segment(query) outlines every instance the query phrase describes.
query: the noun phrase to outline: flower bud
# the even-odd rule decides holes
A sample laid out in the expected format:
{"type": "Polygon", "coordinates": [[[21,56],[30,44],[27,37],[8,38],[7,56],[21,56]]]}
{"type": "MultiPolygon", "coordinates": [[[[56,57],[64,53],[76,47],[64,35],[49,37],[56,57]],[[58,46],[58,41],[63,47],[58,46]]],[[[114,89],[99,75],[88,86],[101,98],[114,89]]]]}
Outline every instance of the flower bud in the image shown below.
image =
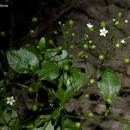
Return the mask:
{"type": "Polygon", "coordinates": [[[115,46],[116,49],[120,48],[120,44],[118,43],[116,43],[115,46]]]}
{"type": "Polygon", "coordinates": [[[120,11],[118,14],[119,19],[122,15],[122,13],[120,11]]]}
{"type": "Polygon", "coordinates": [[[58,35],[58,32],[56,31],[54,31],[54,35],[58,35]]]}
{"type": "Polygon", "coordinates": [[[93,113],[89,112],[87,115],[88,119],[89,118],[93,117],[93,113]]]}
{"type": "Polygon", "coordinates": [[[54,45],[54,41],[53,40],[49,40],[49,44],[52,45],[54,45]]]}
{"type": "Polygon", "coordinates": [[[60,51],[64,48],[61,46],[60,45],[57,49],[59,50],[57,51],[60,51]]]}
{"type": "Polygon", "coordinates": [[[71,28],[74,24],[74,21],[73,20],[69,20],[69,25],[71,28]]]}
{"type": "Polygon", "coordinates": [[[84,57],[87,61],[88,58],[88,55],[86,54],[85,53],[84,57]]]}
{"type": "Polygon", "coordinates": [[[78,129],[80,126],[80,122],[75,122],[75,125],[78,129]]]}
{"type": "Polygon", "coordinates": [[[128,22],[128,20],[125,20],[124,23],[127,24],[128,22]]]}
{"type": "Polygon", "coordinates": [[[58,24],[61,25],[62,24],[59,20],[58,24]]]}
{"type": "Polygon", "coordinates": [[[73,38],[75,37],[75,33],[73,33],[71,34],[73,38]]]}
{"type": "Polygon", "coordinates": [[[30,35],[32,35],[36,32],[34,30],[30,30],[30,35]]]}
{"type": "Polygon", "coordinates": [[[115,20],[117,19],[112,19],[113,22],[117,21],[115,20]]]}
{"type": "Polygon", "coordinates": [[[85,37],[88,38],[88,36],[89,35],[85,34],[85,37]]]}
{"type": "Polygon", "coordinates": [[[89,48],[88,44],[85,44],[83,45],[84,49],[88,50],[89,48]]]}
{"type": "Polygon", "coordinates": [[[126,65],[127,64],[129,63],[129,59],[128,58],[124,58],[123,61],[126,65]]]}
{"type": "Polygon", "coordinates": [[[37,17],[33,17],[32,20],[33,23],[36,23],[37,21],[37,17]]]}
{"type": "Polygon", "coordinates": [[[1,33],[0,31],[0,36],[3,37],[5,37],[6,34],[3,30],[1,33]]]}
{"type": "Polygon", "coordinates": [[[104,22],[105,21],[101,22],[101,27],[104,28],[106,27],[106,23],[104,22]]]}
{"type": "Polygon", "coordinates": [[[68,65],[64,65],[64,68],[63,68],[65,71],[69,70],[69,66],[68,65]]]}
{"type": "Polygon", "coordinates": [[[104,60],[104,58],[105,58],[103,54],[100,54],[98,58],[100,59],[98,60],[104,60]]]}
{"type": "Polygon", "coordinates": [[[90,94],[85,94],[84,98],[85,97],[87,99],[91,98],[90,97],[90,94]]]}
{"type": "Polygon", "coordinates": [[[95,82],[95,81],[92,77],[89,81],[90,84],[94,84],[95,82]]]}
{"type": "Polygon", "coordinates": [[[95,45],[91,45],[90,47],[93,51],[96,47],[95,45]]]}
{"type": "Polygon", "coordinates": [[[90,32],[94,32],[94,28],[92,27],[93,28],[89,28],[90,32]]]}
{"type": "Polygon", "coordinates": [[[79,57],[83,55],[83,51],[80,51],[78,54],[79,57]]]}
{"type": "Polygon", "coordinates": [[[33,93],[33,88],[32,87],[28,87],[28,91],[29,93],[33,93]]]}
{"type": "Polygon", "coordinates": [[[117,26],[119,25],[119,21],[116,21],[114,25],[117,26]]]}
{"type": "Polygon", "coordinates": [[[89,41],[90,45],[92,42],[90,39],[89,41]]]}
{"type": "Polygon", "coordinates": [[[111,104],[112,102],[112,100],[108,98],[106,101],[107,104],[111,104]]]}
{"type": "Polygon", "coordinates": [[[65,24],[62,24],[62,27],[65,28],[65,24]]]}
{"type": "Polygon", "coordinates": [[[32,110],[35,111],[38,109],[37,103],[36,105],[35,103],[32,107],[32,110]]]}
{"type": "Polygon", "coordinates": [[[74,45],[71,45],[70,48],[73,49],[74,47],[74,45]]]}

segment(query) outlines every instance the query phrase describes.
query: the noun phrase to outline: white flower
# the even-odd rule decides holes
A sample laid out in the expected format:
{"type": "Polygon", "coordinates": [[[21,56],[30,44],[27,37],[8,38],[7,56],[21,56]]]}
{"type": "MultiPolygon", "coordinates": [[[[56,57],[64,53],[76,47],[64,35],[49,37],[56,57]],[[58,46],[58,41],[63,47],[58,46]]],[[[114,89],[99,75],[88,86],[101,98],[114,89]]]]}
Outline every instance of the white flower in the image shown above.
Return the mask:
{"type": "Polygon", "coordinates": [[[123,44],[125,44],[126,43],[124,39],[122,39],[121,42],[123,44]]]}
{"type": "Polygon", "coordinates": [[[88,28],[92,28],[94,26],[90,23],[88,23],[87,26],[88,28]]]}
{"type": "Polygon", "coordinates": [[[7,104],[13,105],[13,104],[15,101],[13,96],[9,97],[7,97],[7,104]]]}
{"type": "Polygon", "coordinates": [[[103,29],[100,29],[100,36],[104,36],[105,37],[108,32],[108,29],[107,31],[104,27],[103,29]]]}

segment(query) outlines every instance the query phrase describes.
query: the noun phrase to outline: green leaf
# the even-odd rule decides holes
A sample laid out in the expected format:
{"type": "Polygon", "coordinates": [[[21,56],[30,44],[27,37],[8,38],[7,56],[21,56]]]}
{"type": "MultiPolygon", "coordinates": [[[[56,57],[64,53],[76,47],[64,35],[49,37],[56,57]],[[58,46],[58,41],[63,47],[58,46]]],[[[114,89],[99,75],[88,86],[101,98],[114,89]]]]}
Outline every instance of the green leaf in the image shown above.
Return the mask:
{"type": "Polygon", "coordinates": [[[39,48],[44,51],[46,48],[46,41],[45,37],[42,37],[39,42],[39,48]]]}
{"type": "Polygon", "coordinates": [[[11,128],[9,128],[9,127],[5,125],[6,126],[2,126],[1,125],[0,130],[11,130],[11,128]]]}
{"type": "MultiPolygon", "coordinates": [[[[44,122],[48,122],[51,119],[51,115],[48,114],[48,115],[41,115],[37,117],[36,119],[31,122],[30,122],[24,125],[23,128],[28,128],[29,130],[32,130],[33,128],[36,129],[36,130],[39,129],[39,128],[36,127],[39,127],[41,124],[43,124],[44,122]]],[[[43,128],[43,127],[42,128],[43,128]]],[[[43,129],[42,130],[43,130],[43,129]]]]}
{"type": "Polygon", "coordinates": [[[49,61],[43,61],[41,64],[41,68],[42,69],[38,70],[37,74],[38,72],[38,79],[41,80],[52,80],[56,79],[59,75],[59,70],[58,66],[54,63],[49,61]]]}
{"type": "Polygon", "coordinates": [[[51,119],[51,115],[47,114],[49,115],[40,115],[40,116],[35,119],[37,120],[35,120],[33,125],[36,127],[40,126],[41,124],[51,119]]]}
{"type": "Polygon", "coordinates": [[[11,68],[15,71],[19,73],[30,74],[30,67],[32,67],[32,71],[35,72],[39,67],[39,62],[37,56],[36,56],[31,52],[27,50],[22,49],[20,50],[11,50],[7,52],[7,56],[8,62],[11,68]]]}
{"type": "Polygon", "coordinates": [[[24,49],[29,51],[36,55],[40,62],[42,60],[42,56],[39,49],[34,45],[30,44],[27,44],[27,45],[21,48],[20,50],[24,50],[24,49]]]}
{"type": "Polygon", "coordinates": [[[66,119],[65,121],[64,119],[62,126],[64,130],[81,130],[81,129],[76,127],[75,124],[72,120],[68,119],[66,119]]]}
{"type": "Polygon", "coordinates": [[[64,73],[60,78],[59,81],[58,89],[57,94],[56,92],[58,98],[60,101],[60,105],[64,106],[66,102],[67,103],[68,102],[70,98],[74,96],[77,91],[79,91],[79,90],[82,86],[85,81],[86,77],[85,79],[85,73],[80,71],[82,70],[79,68],[72,68],[69,73],[71,74],[64,73]]]}
{"type": "Polygon", "coordinates": [[[18,116],[16,112],[10,108],[6,108],[5,110],[4,108],[3,114],[1,118],[0,123],[4,125],[8,124],[9,127],[13,129],[17,129],[16,130],[19,128],[19,121],[18,116]]]}
{"type": "Polygon", "coordinates": [[[60,107],[58,108],[51,113],[51,115],[53,119],[57,119],[61,114],[60,110],[62,109],[60,107]]]}
{"type": "Polygon", "coordinates": [[[4,124],[3,115],[4,111],[3,107],[8,106],[5,101],[6,100],[1,99],[0,102],[0,124],[4,124]]]}
{"type": "Polygon", "coordinates": [[[101,94],[105,100],[105,101],[109,99],[111,99],[111,101],[112,101],[119,91],[121,86],[121,85],[115,72],[114,72],[110,69],[105,69],[102,73],[100,79],[101,79],[98,83],[98,89],[101,94]]]}
{"type": "Polygon", "coordinates": [[[70,57],[71,58],[67,51],[65,50],[63,50],[59,52],[58,53],[57,49],[47,49],[46,53],[45,54],[45,60],[47,60],[57,63],[58,66],[61,67],[62,67],[69,62],[70,57]]]}
{"type": "Polygon", "coordinates": [[[130,125],[128,126],[123,130],[130,130],[130,125]]]}
{"type": "Polygon", "coordinates": [[[42,130],[54,130],[54,126],[52,124],[50,120],[49,122],[45,123],[45,124],[42,130]]]}

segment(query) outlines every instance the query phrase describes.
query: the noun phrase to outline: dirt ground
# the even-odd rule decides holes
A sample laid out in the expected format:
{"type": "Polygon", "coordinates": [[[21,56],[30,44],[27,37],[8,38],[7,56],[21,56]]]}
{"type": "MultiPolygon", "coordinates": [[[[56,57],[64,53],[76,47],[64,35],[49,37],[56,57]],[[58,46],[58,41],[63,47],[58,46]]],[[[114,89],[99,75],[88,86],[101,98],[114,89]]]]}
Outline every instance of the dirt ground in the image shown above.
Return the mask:
{"type": "MultiPolygon", "coordinates": [[[[57,45],[62,45],[63,41],[59,37],[55,38],[52,32],[58,28],[57,23],[59,20],[64,21],[66,24],[68,20],[73,19],[75,23],[73,30],[76,34],[76,39],[80,39],[83,35],[85,31],[87,23],[91,22],[97,30],[99,30],[101,21],[105,21],[109,25],[107,29],[112,31],[113,27],[111,27],[113,18],[117,18],[116,17],[119,11],[123,13],[122,20],[128,19],[130,22],[130,0],[79,0],[81,1],[73,0],[57,0],[52,2],[51,0],[47,1],[39,2],[37,10],[35,13],[38,18],[40,18],[38,23],[35,28],[36,34],[32,37],[32,41],[37,42],[42,35],[47,34],[50,38],[54,38],[57,45]]],[[[120,80],[122,86],[120,91],[118,95],[114,100],[110,108],[110,113],[114,115],[130,119],[130,64],[124,64],[121,62],[110,59],[103,64],[103,68],[108,67],[114,70],[117,74],[120,80]]],[[[90,86],[83,89],[76,96],[81,96],[85,93],[90,93],[91,96],[90,99],[83,99],[77,102],[75,98],[71,99],[73,100],[68,104],[66,106],[66,110],[69,112],[73,112],[79,115],[84,115],[89,112],[92,112],[94,115],[93,119],[85,120],[81,121],[81,124],[84,124],[91,120],[95,119],[101,115],[105,112],[105,103],[100,95],[97,90],[97,85],[93,86],[90,86]]],[[[94,43],[97,47],[94,52],[86,52],[90,57],[88,61],[90,72],[94,72],[96,68],[98,62],[96,56],[104,51],[105,44],[103,40],[100,36],[94,35],[90,32],[89,37],[94,43]]],[[[123,130],[127,125],[125,122],[109,118],[98,122],[84,129],[85,130],[123,130]]],[[[125,57],[130,57],[130,43],[129,45],[130,40],[127,40],[127,45],[122,48],[110,53],[116,57],[122,58],[125,57]]],[[[120,38],[124,38],[130,35],[130,23],[120,28],[119,34],[120,38]]],[[[85,64],[79,59],[74,59],[75,63],[74,66],[86,68],[85,64]]],[[[82,49],[78,47],[71,52],[75,55],[82,49]]],[[[29,105],[34,101],[29,100],[25,100],[25,104],[29,107],[29,105]]],[[[26,98],[26,94],[21,97],[26,98]]],[[[28,44],[28,40],[24,42],[28,44]]],[[[96,77],[98,78],[99,73],[96,77]]],[[[86,72],[86,76],[88,75],[86,72]]],[[[21,109],[23,108],[18,108],[21,109]]]]}

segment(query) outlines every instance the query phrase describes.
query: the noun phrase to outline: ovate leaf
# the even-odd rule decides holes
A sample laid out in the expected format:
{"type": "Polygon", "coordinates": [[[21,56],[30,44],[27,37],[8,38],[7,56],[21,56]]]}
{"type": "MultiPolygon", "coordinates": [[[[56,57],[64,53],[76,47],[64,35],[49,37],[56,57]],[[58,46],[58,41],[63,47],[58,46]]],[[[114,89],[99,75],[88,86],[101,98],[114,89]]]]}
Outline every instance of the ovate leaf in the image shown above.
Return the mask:
{"type": "Polygon", "coordinates": [[[54,63],[50,61],[43,61],[41,64],[41,68],[42,69],[38,70],[37,74],[38,72],[38,79],[41,80],[52,80],[56,79],[59,75],[59,70],[58,66],[54,63]]]}
{"type": "Polygon", "coordinates": [[[100,79],[100,81],[98,81],[98,89],[101,94],[105,100],[109,99],[113,100],[115,96],[116,96],[120,89],[121,85],[117,76],[115,72],[110,69],[105,69],[102,73],[100,79]]]}
{"type": "Polygon", "coordinates": [[[64,130],[81,130],[81,129],[76,127],[75,124],[72,120],[68,119],[66,119],[65,121],[64,119],[62,126],[64,130]]]}
{"type": "Polygon", "coordinates": [[[130,130],[130,125],[128,126],[123,130],[130,130]]]}
{"type": "Polygon", "coordinates": [[[49,122],[45,123],[45,124],[42,130],[54,130],[54,126],[52,124],[50,120],[49,122]]]}
{"type": "Polygon", "coordinates": [[[28,44],[26,45],[19,50],[24,50],[24,49],[29,51],[36,55],[39,60],[39,62],[42,58],[42,56],[39,49],[34,45],[30,44],[28,44]]]}
{"type": "Polygon", "coordinates": [[[4,125],[8,124],[8,125],[10,128],[16,130],[14,129],[19,129],[19,121],[18,116],[16,112],[10,108],[5,108],[3,111],[3,116],[2,114],[1,120],[2,122],[0,122],[3,126],[4,125]],[[4,122],[3,124],[1,123],[4,122]],[[2,120],[3,120],[4,121],[2,121],[2,120]]]}
{"type": "Polygon", "coordinates": [[[66,50],[58,51],[56,50],[58,49],[47,49],[45,55],[45,60],[48,60],[56,63],[59,67],[63,67],[63,65],[67,64],[69,61],[70,57],[67,51],[66,50]]]}
{"type": "Polygon", "coordinates": [[[22,50],[11,50],[7,52],[7,55],[8,63],[13,70],[19,73],[25,73],[23,74],[30,73],[30,67],[32,67],[32,71],[35,72],[39,67],[39,62],[37,56],[31,52],[30,51],[21,49],[22,50]]]}
{"type": "Polygon", "coordinates": [[[45,37],[42,37],[39,42],[39,46],[40,50],[44,51],[45,50],[47,45],[46,46],[47,43],[45,37]]]}
{"type": "MultiPolygon", "coordinates": [[[[26,128],[30,128],[30,129],[34,128],[35,129],[39,129],[36,127],[41,127],[39,126],[45,122],[47,122],[51,119],[51,115],[47,114],[49,115],[41,115],[36,118],[36,119],[31,122],[26,124],[24,127],[26,128]]],[[[42,130],[43,130],[43,129],[42,128],[42,130]]]]}
{"type": "Polygon", "coordinates": [[[77,91],[79,91],[79,90],[82,86],[84,83],[86,78],[85,77],[85,73],[80,70],[82,69],[78,68],[74,68],[72,69],[71,69],[69,73],[65,73],[60,77],[59,82],[57,94],[58,99],[60,100],[60,104],[63,106],[68,102],[70,98],[74,96],[77,91]]]}

